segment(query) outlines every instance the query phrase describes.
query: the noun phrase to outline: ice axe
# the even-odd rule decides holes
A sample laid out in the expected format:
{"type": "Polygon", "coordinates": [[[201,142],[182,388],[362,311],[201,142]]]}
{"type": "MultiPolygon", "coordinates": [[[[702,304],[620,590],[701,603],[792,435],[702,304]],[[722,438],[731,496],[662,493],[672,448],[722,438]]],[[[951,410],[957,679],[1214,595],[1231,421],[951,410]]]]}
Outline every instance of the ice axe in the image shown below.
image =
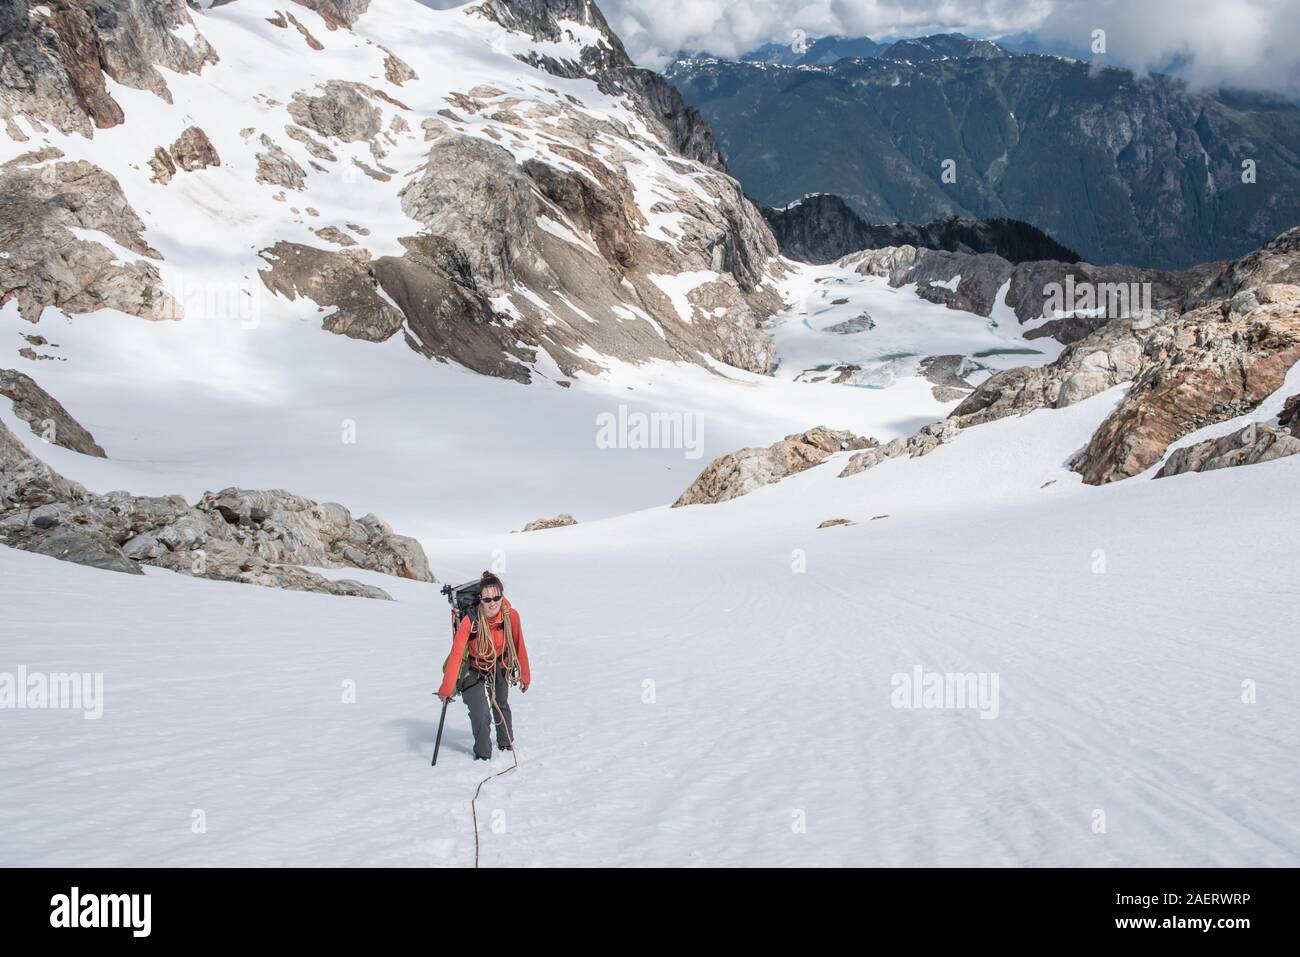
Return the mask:
{"type": "Polygon", "coordinates": [[[438,727],[431,767],[436,766],[437,757],[438,755],[445,717],[447,708],[450,702],[450,698],[443,702],[442,710],[438,727]]]}

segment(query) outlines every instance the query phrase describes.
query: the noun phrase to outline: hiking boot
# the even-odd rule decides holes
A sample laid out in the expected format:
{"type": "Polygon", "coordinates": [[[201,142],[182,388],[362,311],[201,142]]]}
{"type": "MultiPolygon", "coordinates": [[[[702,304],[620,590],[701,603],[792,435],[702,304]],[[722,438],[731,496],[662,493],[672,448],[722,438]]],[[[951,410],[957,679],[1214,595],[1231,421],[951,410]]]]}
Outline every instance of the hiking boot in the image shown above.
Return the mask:
{"type": "Polygon", "coordinates": [[[513,751],[512,745],[508,744],[499,744],[497,748],[501,751],[513,751]]]}
{"type": "Polygon", "coordinates": [[[474,753],[474,760],[479,761],[486,761],[490,760],[490,756],[481,756],[474,753]]]}

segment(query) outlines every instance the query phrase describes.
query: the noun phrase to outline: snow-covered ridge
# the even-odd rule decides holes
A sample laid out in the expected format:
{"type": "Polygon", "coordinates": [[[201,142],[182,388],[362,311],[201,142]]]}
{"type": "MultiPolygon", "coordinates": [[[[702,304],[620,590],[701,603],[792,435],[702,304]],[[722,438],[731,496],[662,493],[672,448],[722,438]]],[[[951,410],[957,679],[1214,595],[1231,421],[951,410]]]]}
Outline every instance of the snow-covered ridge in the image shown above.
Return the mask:
{"type": "MultiPolygon", "coordinates": [[[[403,0],[338,5],[332,0],[293,5],[251,0],[190,10],[179,0],[165,0],[160,28],[143,17],[131,24],[142,59],[107,79],[84,114],[41,99],[18,102],[0,142],[0,163],[14,162],[10,176],[49,178],[77,161],[104,172],[157,255],[118,279],[111,296],[72,269],[73,289],[53,283],[47,305],[74,315],[105,306],[152,319],[165,299],[169,318],[184,315],[185,292],[239,284],[262,313],[285,308],[285,299],[302,295],[319,305],[329,330],[376,341],[409,329],[419,351],[518,380],[600,371],[600,357],[700,361],[700,353],[747,368],[766,368],[769,348],[755,325],[776,304],[758,289],[776,262],[770,235],[735,183],[718,169],[678,153],[661,114],[630,93],[602,92],[602,62],[582,59],[593,46],[622,51],[591,3],[542,3],[546,17],[516,17],[531,33],[507,29],[499,23],[510,2],[438,12],[403,0]],[[704,297],[708,314],[725,305],[726,315],[706,324],[689,324],[646,275],[717,271],[704,297]],[[476,342],[464,343],[423,306],[451,296],[464,320],[495,315],[476,342]],[[510,178],[516,189],[465,190],[469,180],[486,184],[510,178]],[[546,71],[564,61],[586,63],[579,77],[546,71]],[[654,322],[613,320],[614,304],[654,322]],[[177,139],[183,133],[203,145],[201,161],[177,139]],[[455,159],[452,170],[429,160],[432,149],[455,159]],[[301,265],[294,275],[279,270],[288,256],[301,265]]],[[[81,188],[71,182],[48,196],[44,219],[81,188]]],[[[33,263],[9,263],[15,288],[33,263]]],[[[65,65],[51,60],[41,73],[59,80],[65,65]]],[[[76,234],[88,256],[96,245],[84,231],[76,234]]]]}

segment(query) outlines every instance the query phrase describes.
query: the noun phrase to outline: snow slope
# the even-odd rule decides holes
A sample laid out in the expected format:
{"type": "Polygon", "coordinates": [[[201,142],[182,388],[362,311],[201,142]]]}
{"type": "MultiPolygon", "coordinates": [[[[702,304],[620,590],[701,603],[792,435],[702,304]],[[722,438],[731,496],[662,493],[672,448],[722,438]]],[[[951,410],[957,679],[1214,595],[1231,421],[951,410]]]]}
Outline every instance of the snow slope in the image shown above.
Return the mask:
{"type": "MultiPolygon", "coordinates": [[[[547,532],[428,544],[438,577],[459,581],[496,559],[525,623],[536,683],[514,701],[521,768],[485,786],[480,819],[505,828],[484,831],[483,866],[636,864],[1293,865],[1300,861],[1300,801],[1290,740],[1300,713],[1300,676],[1288,610],[1295,602],[1296,459],[1215,473],[1089,489],[1060,466],[1117,399],[1113,391],[1075,407],[974,428],[925,458],[892,462],[841,480],[838,460],[724,505],[655,509],[547,532]],[[923,669],[1000,675],[999,716],[892,708],[891,675],[923,669]],[[842,515],[857,525],[816,530],[819,520],[842,515]],[[1244,679],[1258,681],[1258,702],[1241,703],[1244,679]],[[1093,833],[1094,811],[1105,811],[1106,833],[1093,833]]],[[[447,643],[446,607],[431,586],[405,583],[391,604],[266,590],[155,573],[132,579],[2,549],[7,659],[41,671],[103,671],[105,715],[97,722],[63,711],[7,711],[0,746],[0,864],[472,864],[469,800],[481,773],[468,759],[468,723],[459,702],[450,710],[439,768],[428,768],[438,710],[428,692],[447,643]],[[341,704],[343,681],[355,681],[357,703],[341,704]],[[194,809],[206,813],[206,834],[190,832],[194,809]]]]}
{"type": "MultiPolygon", "coordinates": [[[[455,583],[495,566],[524,618],[536,684],[514,701],[521,768],[483,787],[484,864],[1297,865],[1300,861],[1300,784],[1291,742],[1300,717],[1300,670],[1294,640],[1298,457],[1240,469],[1091,488],[1064,467],[1122,394],[970,429],[924,458],[895,460],[839,480],[845,456],[724,505],[667,508],[712,457],[821,424],[890,440],[949,412],[915,370],[924,355],[982,353],[989,369],[1052,358],[1024,353],[1016,326],[948,310],[835,267],[794,267],[780,289],[792,305],[772,328],[782,365],[772,378],[726,368],[600,360],[608,372],[522,386],[424,359],[396,340],[376,345],[323,333],[316,305],[266,297],[252,325],[203,319],[152,323],[106,311],[69,319],[49,309],[37,328],[0,309],[0,342],[39,331],[62,359],[24,366],[109,452],[104,461],[41,444],[1,401],[0,418],[52,466],[95,490],[197,496],[226,486],[277,487],[378,515],[423,542],[438,579],[455,583]],[[915,669],[998,675],[997,715],[893,708],[890,680],[915,669]],[[699,448],[601,448],[598,420],[620,410],[699,417],[699,448]],[[840,362],[863,366],[862,389],[808,381],[803,371],[840,362]],[[509,530],[567,510],[579,525],[515,536],[509,530]],[[841,336],[824,330],[866,310],[876,328],[841,336]],[[1247,680],[1259,685],[1255,703],[1240,700],[1247,680]]],[[[105,713],[0,709],[0,865],[297,864],[471,865],[469,801],[482,772],[468,760],[469,726],[459,702],[450,709],[439,768],[428,767],[438,712],[430,692],[448,644],[447,608],[436,587],[336,569],[389,590],[396,602],[344,599],[192,579],[152,569],[131,578],[0,548],[0,672],[102,672],[105,713]]],[[[243,0],[202,21],[223,61],[197,77],[166,75],[176,103],[113,85],[126,113],[152,130],[205,126],[225,165],[155,187],[127,127],[58,141],[70,158],[89,157],[119,178],[182,291],[256,278],[257,250],[280,238],[313,242],[309,226],[364,222],[373,254],[388,253],[417,226],[367,178],[312,176],[309,194],[282,205],[252,183],[248,147],[233,136],[250,101],[276,130],[285,120],[250,78],[292,91],[335,76],[339,56],[381,77],[381,43],[399,50],[423,78],[401,92],[413,112],[434,113],[446,92],[490,81],[519,96],[573,95],[589,110],[618,110],[588,82],[545,77],[515,62],[507,37],[494,49],[465,17],[377,0],[354,32],[326,30],[309,10],[293,11],[330,50],[330,72],[314,75],[300,35],[266,25],[275,4],[243,0]],[[283,60],[240,58],[280,43],[283,60]],[[413,43],[435,24],[438,44],[413,43]]],[[[662,157],[646,149],[637,189],[653,204],[662,157]]],[[[401,140],[386,160],[408,172],[424,154],[419,139],[401,140]]],[[[674,214],[660,210],[647,227],[669,236],[674,214]]],[[[664,280],[678,300],[696,275],[664,280]]]]}

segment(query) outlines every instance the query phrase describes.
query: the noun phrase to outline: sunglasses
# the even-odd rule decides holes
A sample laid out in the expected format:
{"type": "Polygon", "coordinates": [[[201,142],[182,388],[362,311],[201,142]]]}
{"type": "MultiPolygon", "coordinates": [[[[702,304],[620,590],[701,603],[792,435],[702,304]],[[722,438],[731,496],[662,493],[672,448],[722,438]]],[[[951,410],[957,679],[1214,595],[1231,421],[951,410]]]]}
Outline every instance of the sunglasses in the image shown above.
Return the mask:
{"type": "Polygon", "coordinates": [[[484,604],[498,603],[502,600],[503,596],[498,596],[492,597],[484,596],[479,600],[484,604]]]}

